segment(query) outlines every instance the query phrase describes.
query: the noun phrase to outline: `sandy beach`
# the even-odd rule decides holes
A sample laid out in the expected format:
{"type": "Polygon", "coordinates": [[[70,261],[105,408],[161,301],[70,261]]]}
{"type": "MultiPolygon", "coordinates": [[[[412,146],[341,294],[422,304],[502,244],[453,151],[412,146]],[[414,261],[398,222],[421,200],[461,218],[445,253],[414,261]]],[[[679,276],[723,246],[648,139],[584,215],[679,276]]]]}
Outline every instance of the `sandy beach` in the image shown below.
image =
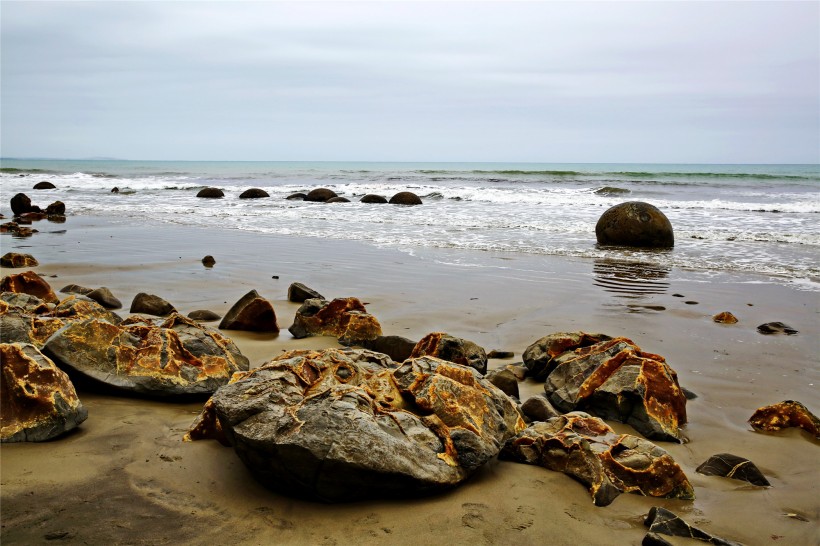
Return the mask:
{"type": "MultiPolygon", "coordinates": [[[[0,450],[0,494],[3,544],[202,544],[216,541],[228,544],[640,544],[646,530],[642,523],[651,506],[662,506],[715,535],[746,544],[819,544],[820,528],[818,442],[799,429],[773,434],[754,433],[746,421],[757,407],[789,399],[801,401],[816,413],[820,407],[820,329],[818,292],[758,277],[636,266],[624,262],[489,252],[468,253],[426,249],[412,254],[359,243],[151,223],[136,225],[129,219],[70,216],[65,224],[35,223],[40,232],[25,240],[2,236],[2,252],[30,252],[41,264],[36,269],[56,291],[68,284],[110,288],[127,309],[137,292],[156,294],[170,301],[182,313],[208,308],[222,315],[251,288],[273,303],[282,331],[278,334],[227,332],[255,367],[288,349],[337,347],[333,337],[293,339],[287,330],[299,305],[286,301],[290,283],[303,282],[328,297],[357,296],[379,320],[385,333],[416,339],[439,330],[476,342],[487,350],[514,351],[513,360],[490,360],[490,369],[519,361],[526,346],[552,332],[581,330],[629,337],[646,350],[663,355],[678,374],[681,385],[699,395],[688,403],[687,444],[657,443],[674,457],[695,487],[696,501],[679,501],[624,494],[607,507],[595,507],[585,487],[563,474],[516,463],[492,461],[462,486],[446,494],[421,499],[329,505],[292,500],[257,484],[232,450],[212,441],[184,443],[181,438],[202,407],[202,402],[172,403],[78,391],[90,417],[78,430],[54,441],[38,444],[4,444],[0,450]],[[694,469],[713,454],[727,452],[750,458],[773,483],[769,489],[696,473],[694,469]],[[780,320],[800,331],[794,336],[761,336],[756,325],[780,320]],[[740,319],[736,325],[715,324],[712,315],[728,310],[740,319]],[[199,260],[212,254],[217,264],[209,270],[199,260]]],[[[543,390],[543,383],[521,382],[522,400],[543,390]]],[[[610,423],[617,431],[634,433],[626,424],[610,423]]],[[[3,268],[2,275],[23,271],[3,268]]]]}

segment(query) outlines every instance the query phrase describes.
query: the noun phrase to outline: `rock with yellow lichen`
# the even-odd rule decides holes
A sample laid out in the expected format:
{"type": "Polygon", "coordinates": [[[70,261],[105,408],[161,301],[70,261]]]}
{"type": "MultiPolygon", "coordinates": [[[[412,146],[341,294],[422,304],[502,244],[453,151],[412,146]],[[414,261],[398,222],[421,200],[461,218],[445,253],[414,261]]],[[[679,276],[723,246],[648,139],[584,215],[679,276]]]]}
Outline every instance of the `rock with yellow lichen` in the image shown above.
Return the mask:
{"type": "Polygon", "coordinates": [[[595,506],[606,506],[623,492],[631,492],[647,496],[692,500],[694,496],[694,490],[681,468],[667,452],[649,441],[633,435],[617,434],[602,420],[582,412],[573,412],[542,422],[536,422],[506,443],[499,456],[500,459],[541,466],[551,470],[564,472],[589,487],[595,506]]]}
{"type": "Polygon", "coordinates": [[[615,338],[610,340],[563,353],[555,359],[556,366],[545,381],[545,390],[552,404],[562,412],[577,410],[589,411],[600,417],[627,423],[649,439],[683,442],[681,428],[686,422],[686,397],[678,382],[677,375],[662,356],[642,351],[635,343],[626,338],[615,338]]]}
{"type": "Polygon", "coordinates": [[[754,429],[760,431],[777,431],[786,428],[796,427],[804,430],[820,441],[820,420],[805,405],[797,401],[787,400],[757,409],[748,421],[754,429]]]}
{"type": "Polygon", "coordinates": [[[374,339],[382,335],[381,327],[377,319],[367,312],[364,304],[358,298],[337,298],[329,302],[322,299],[307,299],[297,311],[293,325],[289,327],[289,332],[296,338],[302,338],[314,335],[322,335],[338,337],[341,344],[350,345],[374,339]]]}
{"type": "Polygon", "coordinates": [[[0,281],[0,292],[10,292],[30,294],[39,298],[46,303],[58,303],[59,299],[54,292],[48,283],[33,271],[27,271],[22,273],[5,276],[0,281]]]}
{"type": "Polygon", "coordinates": [[[1,343],[0,348],[0,360],[2,364],[2,374],[0,378],[0,442],[43,441],[52,439],[76,427],[87,418],[87,411],[82,405],[68,376],[31,344],[21,343],[1,343]]]}
{"type": "Polygon", "coordinates": [[[474,342],[441,332],[433,332],[421,339],[413,349],[410,358],[416,358],[427,355],[474,368],[482,374],[486,374],[488,358],[485,350],[474,342]]]}
{"type": "Polygon", "coordinates": [[[255,477],[263,484],[290,495],[331,502],[415,496],[442,491],[458,485],[497,454],[504,442],[526,426],[512,401],[472,368],[430,357],[409,360],[399,367],[383,354],[361,349],[329,349],[321,351],[290,351],[251,371],[234,374],[230,383],[216,392],[187,435],[188,439],[221,438],[231,444],[255,477]]]}
{"type": "Polygon", "coordinates": [[[152,318],[136,315],[118,324],[94,318],[71,322],[50,337],[42,350],[63,368],[70,372],[112,388],[157,397],[212,394],[218,387],[227,383],[234,372],[248,369],[248,361],[230,339],[181,315],[175,313],[165,318],[152,318]]]}

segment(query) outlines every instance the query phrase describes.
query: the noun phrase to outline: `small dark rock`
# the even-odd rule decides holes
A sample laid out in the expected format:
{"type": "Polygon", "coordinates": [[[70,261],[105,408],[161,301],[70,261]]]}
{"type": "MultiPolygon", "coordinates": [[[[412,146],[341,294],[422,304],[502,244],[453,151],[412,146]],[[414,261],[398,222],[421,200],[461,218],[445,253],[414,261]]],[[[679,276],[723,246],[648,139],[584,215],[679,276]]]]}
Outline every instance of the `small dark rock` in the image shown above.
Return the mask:
{"type": "Polygon", "coordinates": [[[419,196],[411,192],[400,192],[391,197],[389,204],[410,205],[421,205],[422,201],[419,196]]]}
{"type": "Polygon", "coordinates": [[[272,305],[267,299],[261,297],[256,290],[251,290],[233,305],[219,325],[219,329],[252,331],[259,332],[279,332],[276,315],[272,305]]]}
{"type": "Polygon", "coordinates": [[[367,194],[360,199],[360,202],[365,203],[387,203],[388,201],[386,198],[380,195],[372,194],[367,194]]]}
{"type": "Polygon", "coordinates": [[[121,190],[117,187],[115,187],[111,189],[111,193],[119,193],[120,191],[121,190]]]}
{"type": "Polygon", "coordinates": [[[710,534],[689,524],[672,512],[661,507],[652,507],[649,512],[647,517],[644,522],[645,526],[649,527],[650,533],[656,533],[671,536],[677,536],[696,539],[707,542],[716,546],[742,546],[738,543],[723,539],[710,534]]]}
{"type": "Polygon", "coordinates": [[[33,189],[37,190],[50,189],[55,189],[56,187],[54,184],[48,181],[41,181],[34,185],[33,189]]]}
{"type": "Polygon", "coordinates": [[[93,291],[93,289],[74,284],[69,284],[64,287],[59,291],[62,293],[77,294],[86,295],[93,291]]]}
{"type": "Polygon", "coordinates": [[[60,215],[64,215],[66,208],[64,203],[60,201],[56,201],[47,206],[46,211],[46,215],[54,215],[58,216],[60,215]]]}
{"type": "Polygon", "coordinates": [[[488,358],[493,359],[509,359],[514,357],[514,352],[510,351],[505,351],[491,350],[487,355],[488,358]]]}
{"type": "Polygon", "coordinates": [[[797,330],[781,322],[771,322],[762,324],[757,327],[758,332],[768,335],[773,334],[780,334],[793,335],[798,333],[797,330]]]}
{"type": "Polygon", "coordinates": [[[510,371],[505,369],[499,370],[492,370],[488,372],[485,377],[495,386],[507,395],[519,399],[519,390],[518,381],[514,374],[510,371]]]}
{"type": "Polygon", "coordinates": [[[739,321],[732,313],[727,311],[728,312],[722,312],[713,316],[712,318],[714,322],[724,324],[735,324],[739,321]]]}
{"type": "Polygon", "coordinates": [[[209,322],[218,320],[222,317],[218,314],[212,311],[208,310],[196,310],[191,312],[187,315],[189,319],[195,320],[201,322],[209,322]]]}
{"type": "Polygon", "coordinates": [[[404,337],[395,335],[379,336],[371,340],[362,340],[357,344],[366,349],[388,355],[394,362],[401,363],[409,358],[417,342],[404,337]]]}
{"type": "Polygon", "coordinates": [[[209,255],[207,255],[202,259],[202,263],[205,267],[210,268],[214,266],[215,264],[215,260],[213,256],[209,255]]]}
{"type": "Polygon", "coordinates": [[[528,418],[533,421],[544,421],[562,415],[552,405],[546,397],[542,395],[536,395],[529,398],[522,404],[521,409],[522,413],[528,418]]]}
{"type": "Polygon", "coordinates": [[[107,309],[118,309],[122,308],[122,304],[120,300],[115,297],[107,287],[100,287],[84,295],[97,302],[107,309]]]}
{"type": "Polygon", "coordinates": [[[324,297],[316,291],[301,283],[296,282],[291,284],[288,289],[288,298],[289,302],[302,303],[309,299],[324,299],[324,297]]]}
{"type": "Polygon", "coordinates": [[[252,188],[247,190],[240,194],[239,198],[242,199],[265,198],[270,197],[268,193],[262,189],[256,188],[252,188]]]}
{"type": "Polygon", "coordinates": [[[334,197],[337,197],[337,194],[333,191],[329,189],[325,188],[316,188],[318,189],[311,190],[304,198],[305,201],[314,202],[324,202],[334,197]]]}
{"type": "Polygon", "coordinates": [[[197,193],[196,197],[203,198],[220,198],[224,197],[224,193],[221,189],[212,187],[204,188],[197,193]]]}
{"type": "Polygon", "coordinates": [[[748,482],[754,485],[761,486],[770,486],[770,483],[752,461],[729,453],[720,453],[712,456],[706,461],[696,468],[696,472],[706,475],[714,475],[748,482]]]}
{"type": "Polygon", "coordinates": [[[149,294],[141,292],[136,295],[133,300],[130,309],[130,313],[140,313],[163,317],[171,314],[176,311],[174,306],[159,296],[149,294]]]}
{"type": "Polygon", "coordinates": [[[641,543],[641,546],[674,546],[670,542],[663,538],[659,534],[650,532],[645,535],[641,543]]]}
{"type": "Polygon", "coordinates": [[[301,192],[297,192],[286,197],[287,200],[305,200],[306,196],[306,194],[301,192]]]}

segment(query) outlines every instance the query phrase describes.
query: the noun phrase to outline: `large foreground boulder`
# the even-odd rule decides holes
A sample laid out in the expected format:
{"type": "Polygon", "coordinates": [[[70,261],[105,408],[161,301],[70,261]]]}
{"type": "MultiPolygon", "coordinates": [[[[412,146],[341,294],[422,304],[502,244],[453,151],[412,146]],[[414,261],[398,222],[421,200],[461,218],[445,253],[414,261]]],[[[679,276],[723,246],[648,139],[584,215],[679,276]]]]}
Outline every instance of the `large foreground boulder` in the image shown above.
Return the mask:
{"type": "Polygon", "coordinates": [[[604,245],[662,248],[674,247],[674,236],[672,226],[667,217],[653,205],[644,202],[632,201],[616,205],[604,212],[597,222],[595,230],[598,243],[604,245]]]}
{"type": "Polygon", "coordinates": [[[398,368],[383,355],[364,350],[329,350],[321,351],[291,351],[253,370],[235,375],[230,384],[219,389],[211,399],[210,418],[204,414],[188,435],[192,439],[215,433],[217,427],[258,481],[285,494],[331,502],[352,501],[366,498],[407,497],[437,492],[456,486],[497,454],[502,444],[525,426],[511,401],[472,369],[429,357],[409,361],[398,368]]]}
{"type": "Polygon", "coordinates": [[[642,351],[635,343],[626,338],[616,338],[593,345],[566,352],[555,359],[556,365],[545,382],[545,391],[553,405],[563,413],[577,409],[591,412],[605,419],[610,419],[627,423],[649,439],[683,442],[680,427],[686,423],[686,397],[677,380],[677,375],[662,356],[642,351]]]}
{"type": "Polygon", "coordinates": [[[573,332],[561,332],[547,335],[541,338],[526,348],[522,356],[525,365],[528,371],[528,376],[538,381],[544,381],[556,366],[556,358],[566,352],[596,344],[602,341],[611,340],[610,336],[597,333],[573,332]]]}
{"type": "Polygon", "coordinates": [[[363,303],[355,297],[348,298],[336,298],[330,302],[320,299],[307,299],[297,311],[293,324],[289,327],[289,331],[295,338],[299,339],[313,335],[323,335],[337,337],[342,344],[351,345],[374,339],[382,335],[381,327],[377,319],[372,315],[368,313],[363,303]]]}
{"type": "Polygon", "coordinates": [[[256,290],[251,290],[233,305],[222,320],[219,326],[220,329],[262,332],[279,332],[276,314],[270,301],[260,296],[256,290]]]}
{"type": "Polygon", "coordinates": [[[248,369],[248,361],[231,340],[175,312],[166,319],[152,318],[136,315],[117,325],[98,319],[88,319],[70,323],[50,337],[42,351],[68,371],[111,388],[157,397],[210,394],[220,386],[226,384],[234,372],[248,369]]]}
{"type": "Polygon", "coordinates": [[[647,440],[627,434],[618,435],[600,419],[581,412],[572,412],[543,422],[536,422],[507,443],[499,455],[501,459],[536,465],[567,474],[589,487],[595,506],[606,506],[623,492],[633,492],[648,496],[694,500],[694,490],[681,468],[667,452],[647,440]]]}
{"type": "Polygon", "coordinates": [[[54,292],[49,284],[33,271],[27,271],[22,273],[5,276],[0,283],[0,292],[12,292],[29,294],[37,297],[47,303],[58,303],[59,299],[54,292]]]}
{"type": "Polygon", "coordinates": [[[87,418],[87,411],[82,405],[68,376],[31,344],[20,343],[1,343],[0,348],[0,360],[2,367],[0,378],[0,442],[39,441],[49,440],[76,427],[87,418]]]}
{"type": "Polygon", "coordinates": [[[426,355],[432,356],[455,363],[472,367],[484,375],[487,370],[487,355],[483,348],[471,341],[456,337],[440,332],[433,332],[421,339],[414,348],[411,354],[411,359],[426,355]]]}
{"type": "Polygon", "coordinates": [[[816,438],[820,440],[820,421],[802,402],[787,400],[774,404],[758,408],[750,418],[749,422],[754,429],[760,431],[776,431],[793,427],[801,428],[816,438]]]}

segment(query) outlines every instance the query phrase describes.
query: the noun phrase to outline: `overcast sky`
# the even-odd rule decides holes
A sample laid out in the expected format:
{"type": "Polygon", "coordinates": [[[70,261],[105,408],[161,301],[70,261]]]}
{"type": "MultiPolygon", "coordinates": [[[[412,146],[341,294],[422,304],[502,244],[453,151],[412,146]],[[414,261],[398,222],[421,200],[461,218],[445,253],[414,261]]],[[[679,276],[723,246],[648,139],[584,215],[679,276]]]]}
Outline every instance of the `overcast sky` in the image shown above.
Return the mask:
{"type": "Polygon", "coordinates": [[[135,159],[611,162],[820,163],[820,3],[816,2],[329,2],[2,2],[0,6],[2,50],[1,142],[3,157],[111,157],[135,159]]]}

